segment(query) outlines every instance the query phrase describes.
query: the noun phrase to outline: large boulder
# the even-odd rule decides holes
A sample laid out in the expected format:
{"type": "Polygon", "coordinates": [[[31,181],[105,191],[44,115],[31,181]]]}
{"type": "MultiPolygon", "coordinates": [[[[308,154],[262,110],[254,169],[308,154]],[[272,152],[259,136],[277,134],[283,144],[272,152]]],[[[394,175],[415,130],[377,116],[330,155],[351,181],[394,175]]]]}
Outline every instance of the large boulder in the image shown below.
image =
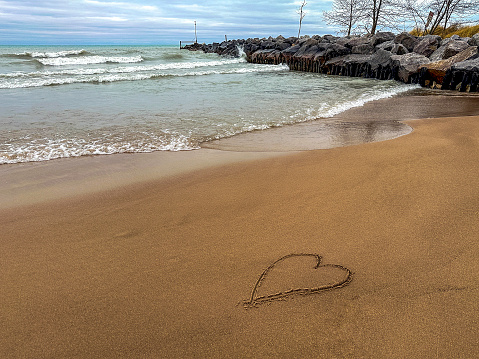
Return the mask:
{"type": "Polygon", "coordinates": [[[370,41],[371,45],[376,46],[384,42],[394,40],[396,36],[393,33],[389,32],[379,32],[372,36],[372,37],[370,41]]]}
{"type": "Polygon", "coordinates": [[[431,86],[434,82],[438,84],[442,84],[448,70],[454,65],[465,61],[473,57],[478,55],[478,46],[471,46],[459,53],[454,56],[447,59],[429,63],[424,66],[421,70],[421,84],[425,86],[431,86]],[[430,83],[426,83],[427,80],[430,83]]]}
{"type": "Polygon", "coordinates": [[[296,57],[300,57],[308,51],[311,47],[316,47],[315,52],[319,51],[318,50],[317,44],[318,46],[318,41],[313,39],[308,39],[307,41],[303,42],[300,48],[294,55],[296,57]]]}
{"type": "Polygon", "coordinates": [[[310,59],[314,58],[317,53],[321,51],[317,45],[313,45],[313,46],[305,48],[304,45],[294,56],[294,57],[298,57],[310,59]]]}
{"type": "Polygon", "coordinates": [[[376,45],[376,49],[380,49],[388,51],[394,54],[401,55],[405,54],[409,52],[405,46],[401,44],[396,43],[392,40],[381,43],[382,44],[376,45]]]}
{"type": "Polygon", "coordinates": [[[422,55],[413,52],[403,55],[393,55],[391,58],[392,65],[396,74],[396,78],[401,81],[405,83],[410,83],[415,81],[419,74],[419,69],[423,67],[423,66],[431,61],[428,58],[422,55]]]}
{"type": "Polygon", "coordinates": [[[357,36],[348,38],[343,38],[348,40],[344,41],[344,43],[341,43],[339,39],[337,43],[339,43],[346,47],[353,49],[356,46],[360,46],[366,44],[371,45],[369,46],[373,47],[370,43],[371,39],[371,35],[366,35],[361,37],[357,36]]]}
{"type": "Polygon", "coordinates": [[[352,48],[352,53],[355,54],[372,54],[374,51],[374,47],[369,43],[363,43],[365,44],[360,44],[353,47],[352,48]]]}
{"type": "Polygon", "coordinates": [[[471,46],[479,46],[479,33],[478,33],[474,35],[468,40],[468,44],[471,46]]]}
{"type": "Polygon", "coordinates": [[[331,43],[334,43],[340,38],[332,35],[327,34],[329,35],[324,35],[323,37],[323,41],[331,43]]]}
{"type": "Polygon", "coordinates": [[[284,41],[292,45],[296,44],[298,42],[298,38],[296,37],[290,37],[288,38],[284,41]]]}
{"type": "Polygon", "coordinates": [[[265,40],[260,43],[260,48],[263,49],[274,49],[275,47],[275,43],[273,41],[269,40],[265,40]]]}
{"type": "Polygon", "coordinates": [[[461,52],[470,46],[467,42],[459,40],[453,39],[451,38],[446,44],[441,46],[430,56],[430,60],[434,62],[434,61],[438,61],[447,59],[461,52]]]}
{"type": "Polygon", "coordinates": [[[381,79],[389,79],[393,77],[391,69],[391,57],[394,55],[390,52],[382,49],[378,49],[374,54],[373,53],[367,63],[367,69],[364,75],[365,77],[381,79]]]}
{"type": "Polygon", "coordinates": [[[451,68],[447,73],[444,79],[443,86],[444,89],[458,90],[462,92],[467,91],[471,92],[475,92],[479,90],[479,57],[454,64],[451,68]]]}
{"type": "Polygon", "coordinates": [[[427,35],[422,37],[418,38],[418,43],[414,46],[413,51],[413,52],[423,56],[428,57],[432,55],[439,47],[441,43],[441,37],[436,35],[427,35]]]}
{"type": "Polygon", "coordinates": [[[301,46],[299,45],[294,45],[282,51],[283,55],[288,56],[292,56],[297,52],[300,50],[301,46]]]}
{"type": "Polygon", "coordinates": [[[281,51],[285,50],[291,46],[290,44],[284,41],[279,41],[275,42],[275,49],[281,51]]]}
{"type": "Polygon", "coordinates": [[[406,32],[403,32],[395,37],[394,39],[394,43],[403,45],[408,51],[408,52],[412,52],[414,48],[418,43],[418,38],[406,32]]]}
{"type": "Polygon", "coordinates": [[[452,70],[459,71],[471,71],[478,72],[479,74],[479,58],[473,58],[475,59],[471,59],[457,63],[452,66],[452,70]]]}
{"type": "Polygon", "coordinates": [[[379,44],[374,48],[379,49],[380,49],[388,51],[391,51],[396,43],[395,44],[394,40],[388,40],[390,41],[386,41],[379,44]]]}
{"type": "Polygon", "coordinates": [[[337,44],[331,44],[324,54],[324,58],[327,60],[331,59],[335,57],[338,57],[347,55],[351,53],[350,49],[344,46],[337,44]]]}

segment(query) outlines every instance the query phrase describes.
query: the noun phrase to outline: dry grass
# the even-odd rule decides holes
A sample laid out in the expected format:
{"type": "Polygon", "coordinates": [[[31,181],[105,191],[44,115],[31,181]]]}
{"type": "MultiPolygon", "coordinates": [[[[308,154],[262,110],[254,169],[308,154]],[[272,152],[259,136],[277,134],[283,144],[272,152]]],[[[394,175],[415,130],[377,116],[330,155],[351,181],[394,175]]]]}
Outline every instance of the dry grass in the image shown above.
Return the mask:
{"type": "MultiPolygon", "coordinates": [[[[461,37],[471,37],[479,32],[479,25],[471,26],[463,26],[454,24],[449,27],[445,29],[443,27],[439,27],[431,34],[440,36],[443,38],[447,38],[457,34],[461,37]]],[[[411,31],[410,33],[415,36],[421,36],[425,35],[424,31],[416,28],[411,31]]]]}

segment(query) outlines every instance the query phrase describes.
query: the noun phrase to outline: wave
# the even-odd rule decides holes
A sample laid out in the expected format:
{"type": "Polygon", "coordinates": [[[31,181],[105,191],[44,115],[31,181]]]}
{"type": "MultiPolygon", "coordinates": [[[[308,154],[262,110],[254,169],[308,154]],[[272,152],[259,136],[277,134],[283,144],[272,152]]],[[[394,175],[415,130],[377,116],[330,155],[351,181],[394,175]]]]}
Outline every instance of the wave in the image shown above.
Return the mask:
{"type": "Polygon", "coordinates": [[[162,59],[167,60],[177,60],[182,59],[185,57],[181,54],[177,53],[175,54],[165,54],[161,56],[162,59]]]}
{"type": "Polygon", "coordinates": [[[43,65],[48,66],[56,66],[79,65],[101,64],[110,63],[135,63],[142,62],[143,58],[141,56],[123,57],[94,56],[87,56],[85,57],[66,57],[44,58],[38,58],[35,60],[43,65]]]}
{"type": "Polygon", "coordinates": [[[129,139],[119,140],[115,137],[111,138],[107,135],[100,140],[96,140],[92,141],[81,138],[65,139],[48,139],[38,140],[31,143],[15,147],[12,145],[4,151],[0,151],[0,165],[29,162],[38,162],[64,158],[97,155],[106,155],[122,153],[145,153],[157,151],[183,151],[199,149],[199,142],[185,135],[165,131],[160,134],[156,134],[141,132],[142,139],[133,140],[129,139]]]}
{"type": "Polygon", "coordinates": [[[350,109],[364,106],[366,103],[379,100],[393,97],[402,93],[404,93],[416,88],[420,88],[420,85],[408,85],[404,84],[393,89],[386,91],[367,93],[363,95],[358,99],[353,101],[347,101],[341,102],[328,109],[327,105],[322,105],[319,109],[319,115],[311,119],[324,118],[329,118],[337,115],[350,109]]]}
{"type": "Polygon", "coordinates": [[[6,54],[0,55],[0,57],[21,58],[21,59],[42,58],[55,58],[73,56],[83,55],[87,55],[90,53],[83,49],[78,50],[70,50],[55,52],[27,52],[10,54],[6,54]]]}
{"type": "Polygon", "coordinates": [[[128,66],[109,68],[86,68],[70,69],[55,71],[18,72],[0,74],[0,78],[17,78],[58,76],[69,75],[94,75],[103,74],[144,72],[151,71],[192,69],[202,67],[214,67],[218,66],[245,63],[247,60],[239,59],[232,60],[215,61],[203,62],[197,62],[175,63],[156,65],[128,66]]]}
{"type": "MultiPolygon", "coordinates": [[[[53,72],[46,76],[41,72],[36,72],[35,75],[22,73],[13,73],[0,76],[0,84],[0,88],[21,88],[51,86],[78,83],[107,83],[123,81],[137,81],[170,77],[203,76],[218,74],[236,74],[289,71],[288,65],[259,65],[255,64],[242,68],[228,68],[219,70],[215,69],[200,71],[193,71],[181,73],[176,73],[160,72],[170,68],[170,65],[148,67],[146,72],[144,67],[121,68],[109,70],[103,69],[90,70],[86,69],[79,72],[68,71],[60,72],[53,72]],[[7,81],[1,81],[2,76],[7,81]],[[53,77],[60,75],[64,76],[62,77],[53,77]],[[69,74],[71,77],[63,77],[69,74]],[[161,71],[152,71],[157,69],[161,71]]],[[[188,69],[196,67],[189,63],[182,67],[171,67],[173,69],[188,69]]],[[[217,66],[217,62],[201,63],[205,66],[217,66]]],[[[222,60],[221,64],[227,63],[222,60]]]]}

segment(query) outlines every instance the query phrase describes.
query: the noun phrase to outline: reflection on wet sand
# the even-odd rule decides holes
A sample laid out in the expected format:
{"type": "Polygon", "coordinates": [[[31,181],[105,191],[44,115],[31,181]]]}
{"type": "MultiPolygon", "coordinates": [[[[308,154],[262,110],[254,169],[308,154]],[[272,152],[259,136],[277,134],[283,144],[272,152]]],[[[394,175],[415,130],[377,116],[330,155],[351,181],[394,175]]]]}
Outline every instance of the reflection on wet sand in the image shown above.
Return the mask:
{"type": "Polygon", "coordinates": [[[439,93],[432,91],[421,91],[417,93],[367,103],[363,106],[351,109],[332,118],[320,119],[314,121],[261,131],[252,132],[224,139],[204,143],[201,147],[230,151],[299,151],[340,147],[372,142],[382,141],[399,137],[409,133],[413,130],[406,124],[396,121],[396,119],[407,120],[456,116],[460,113],[464,116],[479,115],[479,96],[473,95],[455,95],[439,93]]]}
{"type": "Polygon", "coordinates": [[[299,151],[349,146],[364,143],[382,141],[395,138],[412,132],[411,126],[395,121],[366,121],[354,122],[329,119],[277,128],[266,131],[258,131],[244,134],[225,139],[217,140],[203,144],[202,147],[229,151],[299,151]]]}

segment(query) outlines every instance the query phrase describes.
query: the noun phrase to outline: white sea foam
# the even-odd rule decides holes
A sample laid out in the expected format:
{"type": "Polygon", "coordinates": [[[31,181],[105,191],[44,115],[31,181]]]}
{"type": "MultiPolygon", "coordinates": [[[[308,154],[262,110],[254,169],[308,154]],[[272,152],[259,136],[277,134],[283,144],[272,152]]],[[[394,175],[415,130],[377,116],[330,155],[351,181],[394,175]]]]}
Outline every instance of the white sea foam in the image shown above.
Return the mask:
{"type": "Polygon", "coordinates": [[[0,151],[0,164],[8,164],[28,162],[35,162],[46,161],[54,159],[76,157],[94,155],[105,155],[123,153],[144,153],[158,151],[181,151],[199,149],[199,144],[186,135],[178,134],[172,134],[165,130],[162,135],[155,135],[147,133],[143,134],[143,138],[134,140],[113,138],[105,140],[99,140],[90,141],[83,139],[63,139],[53,140],[49,139],[35,140],[29,143],[20,146],[8,145],[4,151],[0,151]]]}
{"type": "Polygon", "coordinates": [[[80,50],[70,50],[55,52],[40,52],[24,53],[25,55],[29,55],[33,58],[54,58],[70,56],[86,54],[88,53],[86,50],[82,49],[80,50]]]}
{"type": "Polygon", "coordinates": [[[327,118],[335,116],[350,109],[364,106],[366,103],[382,99],[389,98],[394,96],[411,90],[414,88],[420,88],[420,85],[402,85],[388,91],[376,91],[372,94],[368,93],[361,95],[359,99],[351,101],[345,101],[341,102],[330,108],[326,105],[322,105],[318,112],[320,115],[310,119],[321,118],[327,118]]]}
{"type": "Polygon", "coordinates": [[[322,118],[330,118],[353,108],[364,106],[366,103],[382,99],[389,98],[410,91],[415,88],[420,88],[420,85],[406,85],[404,84],[388,90],[376,90],[367,92],[359,96],[359,98],[354,100],[345,100],[337,102],[331,102],[323,103],[318,107],[313,106],[305,110],[299,110],[294,114],[290,116],[291,121],[288,123],[296,123],[314,120],[322,118]]]}
{"type": "Polygon", "coordinates": [[[68,71],[24,73],[19,73],[5,74],[0,76],[0,88],[19,88],[38,87],[79,83],[103,83],[123,81],[138,81],[166,77],[203,76],[217,74],[239,74],[269,72],[289,71],[287,65],[253,65],[240,68],[224,68],[220,70],[212,70],[181,72],[164,72],[158,71],[172,69],[178,70],[191,69],[197,67],[214,67],[232,62],[222,62],[214,62],[194,63],[169,67],[161,65],[149,67],[145,71],[144,67],[134,67],[130,68],[126,67],[111,69],[83,69],[68,71]],[[70,77],[65,77],[65,75],[70,75],[70,77]]]}
{"type": "Polygon", "coordinates": [[[74,57],[64,57],[42,58],[38,58],[37,61],[44,65],[49,66],[56,66],[79,65],[99,64],[112,63],[135,63],[142,62],[143,58],[140,56],[123,57],[119,56],[98,56],[94,56],[74,57]]]}

